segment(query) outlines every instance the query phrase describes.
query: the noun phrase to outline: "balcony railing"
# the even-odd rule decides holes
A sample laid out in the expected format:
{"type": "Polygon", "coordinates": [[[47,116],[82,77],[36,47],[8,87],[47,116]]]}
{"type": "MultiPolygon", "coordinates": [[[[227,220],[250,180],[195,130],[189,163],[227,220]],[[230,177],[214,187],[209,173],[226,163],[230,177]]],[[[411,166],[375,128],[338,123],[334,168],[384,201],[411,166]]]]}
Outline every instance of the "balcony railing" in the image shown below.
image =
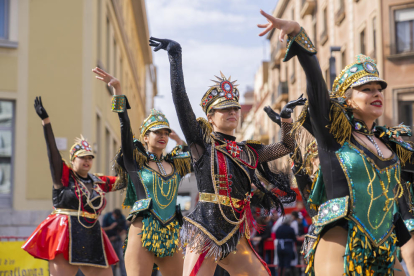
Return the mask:
{"type": "Polygon", "coordinates": [[[314,0],[302,0],[302,4],[301,15],[302,18],[307,15],[312,15],[316,6],[316,1],[314,0]]]}
{"type": "Polygon", "coordinates": [[[335,24],[339,26],[344,19],[345,17],[345,5],[344,0],[340,0],[339,3],[339,8],[336,13],[335,16],[335,24]]]}

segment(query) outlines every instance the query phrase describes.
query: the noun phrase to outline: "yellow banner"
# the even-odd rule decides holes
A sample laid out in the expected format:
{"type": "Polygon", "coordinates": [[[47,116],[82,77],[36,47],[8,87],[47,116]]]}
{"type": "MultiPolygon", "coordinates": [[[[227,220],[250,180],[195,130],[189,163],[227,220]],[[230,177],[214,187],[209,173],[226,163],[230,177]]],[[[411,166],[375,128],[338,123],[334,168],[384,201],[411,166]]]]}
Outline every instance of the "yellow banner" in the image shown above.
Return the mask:
{"type": "Polygon", "coordinates": [[[0,241],[0,276],[44,276],[49,275],[49,270],[48,261],[37,259],[33,257],[28,253],[21,248],[25,241],[0,241]]]}

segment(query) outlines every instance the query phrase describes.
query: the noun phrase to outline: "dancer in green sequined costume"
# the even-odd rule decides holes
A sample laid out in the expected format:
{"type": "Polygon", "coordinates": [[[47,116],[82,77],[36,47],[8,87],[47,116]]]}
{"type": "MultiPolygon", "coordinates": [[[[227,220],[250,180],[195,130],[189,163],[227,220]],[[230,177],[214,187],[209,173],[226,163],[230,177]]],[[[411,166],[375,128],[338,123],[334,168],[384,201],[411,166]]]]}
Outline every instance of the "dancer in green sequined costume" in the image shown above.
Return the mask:
{"type": "MultiPolygon", "coordinates": [[[[404,275],[399,264],[396,260],[396,246],[402,246],[402,255],[409,269],[413,270],[413,240],[403,220],[410,211],[401,204],[407,192],[401,178],[401,170],[413,171],[413,145],[402,140],[399,136],[411,135],[409,128],[402,125],[392,128],[374,126],[374,121],[382,115],[384,98],[382,91],[388,85],[380,78],[375,62],[369,57],[358,55],[354,63],[347,66],[337,77],[333,86],[333,93],[329,94],[316,57],[316,49],[304,30],[297,22],[278,19],[263,12],[269,23],[258,26],[266,29],[259,35],[263,35],[274,28],[281,29],[280,41],[288,34],[285,62],[296,56],[306,74],[308,101],[294,129],[298,128],[309,116],[312,127],[312,131],[317,141],[321,168],[318,180],[323,181],[326,197],[320,197],[320,202],[311,202],[318,206],[318,214],[314,219],[316,241],[308,254],[309,262],[307,273],[311,275],[404,275]]],[[[413,218],[411,213],[408,222],[413,218]]]]}
{"type": "Polygon", "coordinates": [[[183,151],[182,140],[170,129],[168,120],[163,113],[153,109],[148,117],[141,126],[140,140],[134,138],[132,132],[127,111],[130,107],[126,96],[121,94],[121,87],[118,80],[99,68],[95,68],[93,72],[97,74],[97,79],[101,80],[114,88],[114,95],[112,101],[112,111],[118,113],[121,125],[121,149],[115,158],[115,168],[121,180],[128,183],[126,197],[124,201],[124,206],[132,207],[127,219],[132,222],[126,243],[125,258],[126,268],[128,275],[150,275],[154,265],[158,266],[163,275],[182,275],[183,259],[181,252],[177,252],[179,241],[179,232],[182,221],[181,211],[176,204],[178,187],[182,177],[190,172],[190,153],[183,151]],[[168,155],[162,155],[170,137],[177,141],[178,145],[168,155]]]}

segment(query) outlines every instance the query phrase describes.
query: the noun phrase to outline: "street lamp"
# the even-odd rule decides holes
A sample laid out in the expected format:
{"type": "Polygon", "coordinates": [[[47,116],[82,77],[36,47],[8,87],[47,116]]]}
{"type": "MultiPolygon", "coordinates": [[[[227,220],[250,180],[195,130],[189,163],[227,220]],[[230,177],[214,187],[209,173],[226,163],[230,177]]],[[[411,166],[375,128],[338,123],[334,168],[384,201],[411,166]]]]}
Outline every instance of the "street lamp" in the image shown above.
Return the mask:
{"type": "Polygon", "coordinates": [[[334,80],[336,77],[336,62],[335,58],[332,54],[332,52],[339,52],[341,51],[341,47],[335,46],[331,46],[330,49],[330,55],[331,55],[329,59],[330,82],[330,88],[332,88],[334,81],[334,80]]]}

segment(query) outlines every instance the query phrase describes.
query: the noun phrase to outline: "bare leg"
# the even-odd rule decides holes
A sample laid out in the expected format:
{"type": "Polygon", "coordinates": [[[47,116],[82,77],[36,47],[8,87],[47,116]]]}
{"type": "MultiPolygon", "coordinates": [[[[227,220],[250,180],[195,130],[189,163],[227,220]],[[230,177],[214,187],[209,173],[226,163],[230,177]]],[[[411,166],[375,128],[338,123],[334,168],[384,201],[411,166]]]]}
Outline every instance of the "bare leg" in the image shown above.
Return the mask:
{"type": "Polygon", "coordinates": [[[269,276],[268,272],[264,266],[253,251],[248,243],[247,239],[244,237],[240,239],[240,242],[237,246],[237,254],[231,253],[224,259],[219,261],[219,265],[223,268],[228,271],[231,276],[251,275],[258,276],[269,276]]]}
{"type": "MultiPolygon", "coordinates": [[[[191,273],[200,255],[194,252],[190,252],[190,248],[187,248],[184,260],[183,276],[189,276],[191,273]]],[[[199,271],[198,271],[197,275],[202,276],[210,276],[214,274],[217,264],[211,256],[210,258],[204,259],[199,271]]]]}
{"type": "Polygon", "coordinates": [[[55,259],[49,261],[49,271],[51,276],[75,276],[78,270],[78,266],[72,265],[64,258],[63,254],[60,254],[55,257],[55,259]]]}
{"type": "Polygon", "coordinates": [[[315,272],[315,276],[323,276],[327,275],[334,276],[340,276],[344,275],[344,257],[346,246],[348,233],[343,227],[336,226],[323,235],[316,249],[314,262],[315,272]]]}
{"type": "Polygon", "coordinates": [[[184,255],[183,255],[181,250],[178,250],[171,256],[161,258],[157,257],[155,258],[155,262],[159,267],[160,271],[163,276],[181,276],[183,273],[183,268],[184,258],[183,260],[184,255]]]}
{"type": "Polygon", "coordinates": [[[155,258],[154,254],[150,252],[142,246],[141,235],[137,235],[142,232],[142,219],[140,218],[134,221],[131,225],[129,230],[128,239],[128,243],[127,248],[125,254],[125,263],[126,269],[128,276],[135,276],[133,275],[146,276],[151,275],[152,269],[155,262],[155,258]]]}
{"type": "Polygon", "coordinates": [[[85,276],[93,276],[97,275],[102,276],[112,276],[113,274],[111,266],[110,266],[106,268],[102,268],[90,266],[80,266],[80,268],[82,272],[85,276]]]}
{"type": "MultiPolygon", "coordinates": [[[[407,269],[410,275],[414,275],[414,237],[410,237],[412,238],[405,244],[401,247],[401,253],[402,257],[406,263],[407,269]]],[[[414,235],[414,233],[411,234],[414,235]]]]}

